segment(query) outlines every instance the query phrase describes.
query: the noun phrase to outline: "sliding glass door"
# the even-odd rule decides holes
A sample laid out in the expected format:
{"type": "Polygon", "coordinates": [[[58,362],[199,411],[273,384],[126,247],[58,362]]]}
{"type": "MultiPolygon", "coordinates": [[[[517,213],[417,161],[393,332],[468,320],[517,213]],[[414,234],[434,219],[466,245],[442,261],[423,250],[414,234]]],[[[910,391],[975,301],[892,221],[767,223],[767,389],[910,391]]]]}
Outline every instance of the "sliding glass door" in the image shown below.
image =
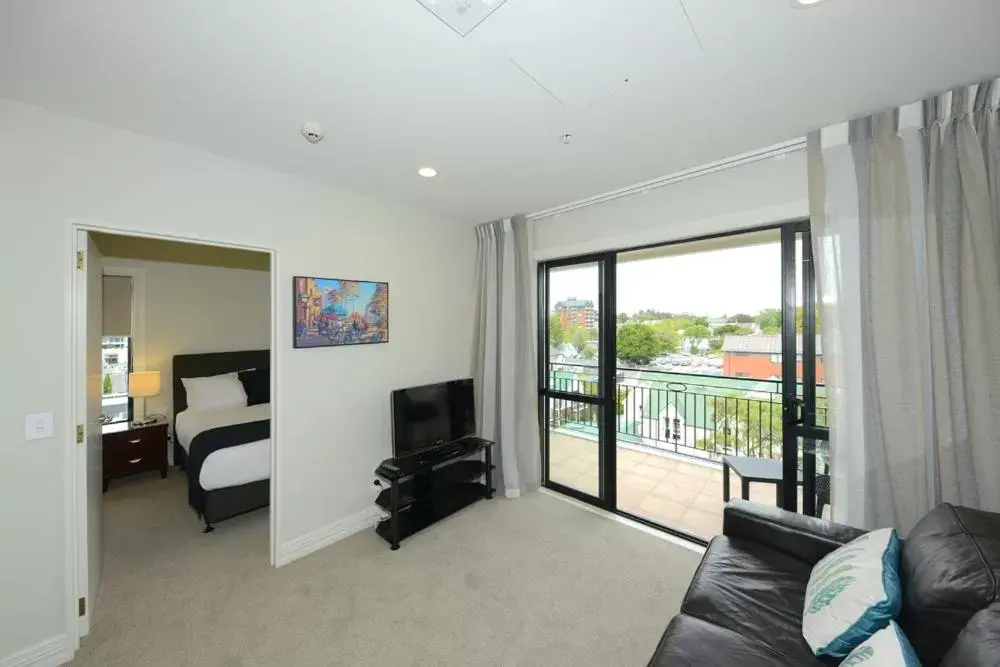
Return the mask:
{"type": "Polygon", "coordinates": [[[829,501],[821,351],[816,335],[815,291],[808,222],[804,221],[656,246],[608,252],[542,263],[539,268],[539,407],[543,446],[543,474],[545,486],[600,507],[702,542],[721,532],[724,503],[738,497],[817,515],[829,501]]]}
{"type": "Polygon", "coordinates": [[[613,386],[604,373],[604,361],[615,358],[612,349],[614,334],[602,317],[609,285],[613,283],[613,266],[603,254],[542,265],[539,276],[541,321],[540,358],[540,412],[542,421],[543,455],[546,486],[605,507],[614,480],[609,480],[607,462],[609,450],[613,448],[613,429],[608,429],[607,408],[613,386]]]}

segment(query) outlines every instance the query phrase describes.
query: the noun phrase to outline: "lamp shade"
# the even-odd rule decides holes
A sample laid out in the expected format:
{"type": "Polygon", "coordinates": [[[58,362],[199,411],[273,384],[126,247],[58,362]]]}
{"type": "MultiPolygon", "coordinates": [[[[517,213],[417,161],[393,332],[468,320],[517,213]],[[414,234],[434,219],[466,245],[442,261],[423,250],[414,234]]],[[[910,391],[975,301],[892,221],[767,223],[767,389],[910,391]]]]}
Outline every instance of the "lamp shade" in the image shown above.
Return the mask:
{"type": "Polygon", "coordinates": [[[161,390],[161,375],[159,371],[138,371],[129,374],[128,389],[129,396],[134,397],[149,397],[159,395],[161,390]]]}

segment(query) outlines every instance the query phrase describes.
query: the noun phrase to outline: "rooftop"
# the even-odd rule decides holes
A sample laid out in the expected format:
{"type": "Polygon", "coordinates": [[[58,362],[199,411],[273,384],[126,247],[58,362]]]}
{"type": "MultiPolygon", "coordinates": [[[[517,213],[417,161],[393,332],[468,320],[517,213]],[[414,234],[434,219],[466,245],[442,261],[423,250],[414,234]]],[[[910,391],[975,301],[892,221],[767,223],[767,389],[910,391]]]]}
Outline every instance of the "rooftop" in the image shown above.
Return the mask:
{"type": "MultiPolygon", "coordinates": [[[[759,354],[782,354],[782,335],[748,335],[746,336],[726,336],[722,348],[723,352],[759,354]]],[[[822,356],[822,347],[820,337],[816,336],[816,356],[822,356]]],[[[796,346],[799,351],[803,349],[802,336],[798,334],[796,346]]]]}

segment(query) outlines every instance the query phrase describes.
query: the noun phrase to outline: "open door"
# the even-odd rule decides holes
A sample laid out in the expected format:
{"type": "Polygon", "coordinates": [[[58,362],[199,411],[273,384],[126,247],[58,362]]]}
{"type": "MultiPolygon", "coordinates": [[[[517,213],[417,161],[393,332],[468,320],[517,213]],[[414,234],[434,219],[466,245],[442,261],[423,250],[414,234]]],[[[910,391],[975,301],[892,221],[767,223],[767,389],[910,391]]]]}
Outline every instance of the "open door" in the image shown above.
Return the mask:
{"type": "Polygon", "coordinates": [[[74,348],[74,414],[77,427],[76,485],[77,511],[77,591],[79,610],[79,636],[88,635],[99,586],[103,555],[102,496],[103,452],[100,420],[102,385],[101,341],[102,329],[102,290],[103,264],[102,257],[86,231],[76,231],[76,279],[75,284],[76,320],[74,348]]]}

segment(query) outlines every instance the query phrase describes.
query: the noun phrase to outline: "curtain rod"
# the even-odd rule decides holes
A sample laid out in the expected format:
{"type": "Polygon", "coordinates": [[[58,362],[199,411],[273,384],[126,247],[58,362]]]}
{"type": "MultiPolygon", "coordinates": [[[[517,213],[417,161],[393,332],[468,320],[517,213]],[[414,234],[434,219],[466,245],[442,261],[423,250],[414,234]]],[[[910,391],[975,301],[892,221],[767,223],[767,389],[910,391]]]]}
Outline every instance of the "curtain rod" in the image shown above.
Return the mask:
{"type": "Polygon", "coordinates": [[[636,184],[619,189],[527,215],[527,220],[534,221],[559,215],[572,211],[676,183],[758,161],[789,154],[806,148],[806,138],[800,138],[742,154],[636,184]]]}

